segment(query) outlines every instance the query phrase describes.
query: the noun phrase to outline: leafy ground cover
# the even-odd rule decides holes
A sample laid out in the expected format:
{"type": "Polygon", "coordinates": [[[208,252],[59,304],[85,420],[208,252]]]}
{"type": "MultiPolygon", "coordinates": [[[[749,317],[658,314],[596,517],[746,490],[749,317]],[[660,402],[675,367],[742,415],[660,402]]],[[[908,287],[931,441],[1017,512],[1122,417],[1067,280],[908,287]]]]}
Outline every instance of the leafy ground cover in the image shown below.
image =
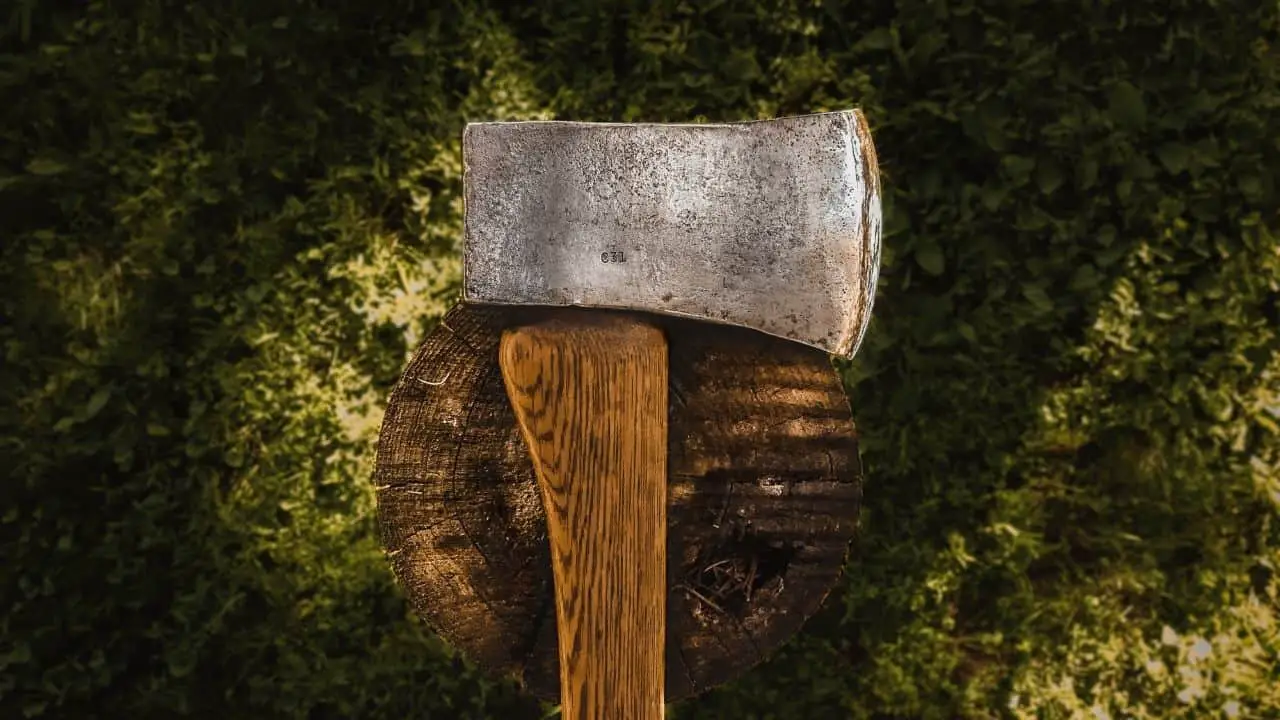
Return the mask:
{"type": "Polygon", "coordinates": [[[230,0],[216,3],[14,1],[0,15],[0,343],[0,465],[3,469],[0,708],[5,717],[535,718],[548,712],[504,682],[479,675],[409,616],[376,542],[369,475],[381,407],[407,356],[457,295],[461,126],[481,119],[732,120],[861,106],[872,122],[886,183],[886,248],[874,323],[861,356],[844,367],[869,473],[864,524],[841,588],[801,637],[744,679],[671,710],[676,718],[1255,718],[1280,716],[1280,258],[1277,209],[1280,156],[1280,9],[1245,0],[899,0],[426,2],[230,0]]]}

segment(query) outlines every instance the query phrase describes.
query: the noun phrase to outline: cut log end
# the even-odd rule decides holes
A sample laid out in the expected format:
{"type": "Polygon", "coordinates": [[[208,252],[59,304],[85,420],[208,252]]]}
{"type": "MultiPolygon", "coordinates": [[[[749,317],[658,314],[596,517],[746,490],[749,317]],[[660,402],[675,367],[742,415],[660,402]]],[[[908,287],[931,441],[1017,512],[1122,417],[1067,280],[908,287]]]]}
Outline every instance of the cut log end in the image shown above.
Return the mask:
{"type": "MultiPolygon", "coordinates": [[[[839,575],[856,525],[862,483],[855,431],[844,390],[826,355],[819,351],[743,329],[656,317],[669,342],[667,511],[666,700],[676,701],[732,679],[778,647],[816,611],[839,575]]],[[[557,638],[546,521],[533,467],[498,372],[498,344],[505,328],[549,318],[582,316],[571,310],[543,311],[460,306],[451,311],[415,355],[387,405],[374,476],[383,544],[413,608],[445,639],[490,672],[519,676],[528,691],[547,700],[559,697],[557,638]]]]}

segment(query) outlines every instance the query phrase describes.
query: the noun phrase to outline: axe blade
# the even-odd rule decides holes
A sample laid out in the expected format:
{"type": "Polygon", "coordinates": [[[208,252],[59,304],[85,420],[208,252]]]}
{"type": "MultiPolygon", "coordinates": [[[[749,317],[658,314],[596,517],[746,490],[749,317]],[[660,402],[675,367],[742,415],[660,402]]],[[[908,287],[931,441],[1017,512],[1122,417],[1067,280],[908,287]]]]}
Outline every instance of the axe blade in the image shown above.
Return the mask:
{"type": "Polygon", "coordinates": [[[879,268],[881,233],[880,183],[872,139],[862,113],[852,110],[759,121],[721,124],[587,123],[553,121],[472,123],[464,130],[464,302],[483,304],[593,307],[657,313],[743,326],[849,357],[855,353],[869,321],[879,268]]]}

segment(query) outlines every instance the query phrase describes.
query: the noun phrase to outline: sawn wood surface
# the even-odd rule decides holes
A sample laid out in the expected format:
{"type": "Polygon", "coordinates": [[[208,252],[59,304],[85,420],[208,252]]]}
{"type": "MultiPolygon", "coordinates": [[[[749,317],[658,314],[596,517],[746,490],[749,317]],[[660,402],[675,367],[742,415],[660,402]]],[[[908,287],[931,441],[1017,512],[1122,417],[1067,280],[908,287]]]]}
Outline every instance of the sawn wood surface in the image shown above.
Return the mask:
{"type": "MultiPolygon", "coordinates": [[[[778,648],[819,608],[838,576],[856,528],[861,488],[856,432],[842,384],[823,352],[745,329],[669,318],[649,318],[663,327],[669,343],[665,699],[673,702],[731,680],[778,648]]],[[[417,351],[392,394],[383,421],[374,476],[382,541],[411,607],[448,642],[493,674],[514,675],[532,694],[552,701],[559,697],[557,639],[547,525],[532,463],[502,383],[497,350],[503,329],[577,311],[459,306],[450,311],[417,351]]]]}

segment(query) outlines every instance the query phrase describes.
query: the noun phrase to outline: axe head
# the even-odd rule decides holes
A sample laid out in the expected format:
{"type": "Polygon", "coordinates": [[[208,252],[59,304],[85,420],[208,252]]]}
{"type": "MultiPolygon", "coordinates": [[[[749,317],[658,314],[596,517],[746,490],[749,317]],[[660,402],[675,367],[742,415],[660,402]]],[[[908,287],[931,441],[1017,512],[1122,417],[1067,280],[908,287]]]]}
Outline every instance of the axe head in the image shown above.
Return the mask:
{"type": "Polygon", "coordinates": [[[743,326],[849,357],[855,353],[869,321],[879,267],[881,227],[880,188],[875,152],[864,117],[856,110],[729,124],[632,124],[557,122],[492,122],[468,124],[463,137],[465,222],[464,302],[489,304],[594,307],[666,314],[743,326]]]}

